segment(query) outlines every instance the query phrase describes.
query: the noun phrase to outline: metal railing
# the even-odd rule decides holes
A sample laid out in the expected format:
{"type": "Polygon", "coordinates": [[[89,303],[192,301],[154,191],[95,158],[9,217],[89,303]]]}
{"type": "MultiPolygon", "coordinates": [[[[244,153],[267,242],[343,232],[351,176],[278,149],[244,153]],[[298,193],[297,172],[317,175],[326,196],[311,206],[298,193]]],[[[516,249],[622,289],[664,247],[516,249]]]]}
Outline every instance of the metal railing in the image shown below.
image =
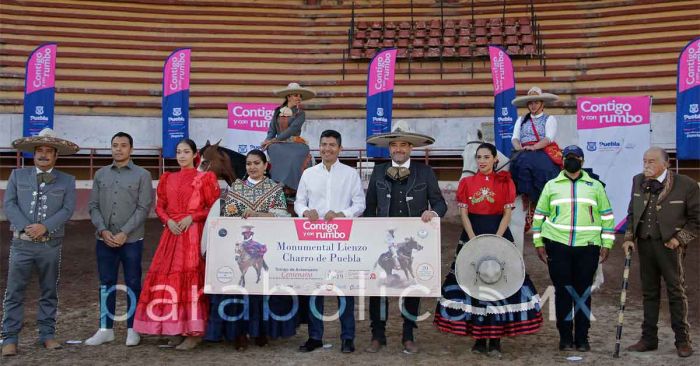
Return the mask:
{"type": "MultiPolygon", "coordinates": [[[[97,169],[111,162],[111,148],[101,148],[87,147],[80,150],[78,154],[67,156],[62,156],[58,159],[56,167],[60,169],[87,169],[88,177],[92,179],[97,169]],[[76,164],[70,162],[84,162],[84,164],[76,164]]],[[[424,148],[415,150],[412,155],[412,159],[421,159],[436,171],[453,172],[461,174],[462,167],[461,156],[463,149],[449,148],[440,148],[434,149],[424,148]]],[[[137,161],[138,165],[148,170],[157,171],[157,178],[167,170],[178,169],[175,159],[163,158],[161,148],[134,148],[133,160],[137,161]]],[[[355,162],[358,169],[363,171],[363,164],[370,162],[383,162],[389,159],[368,157],[365,149],[343,149],[340,158],[343,162],[355,162]]],[[[9,154],[0,155],[0,173],[4,170],[24,167],[28,160],[20,151],[9,154]]],[[[675,157],[675,150],[667,150],[671,154],[670,163],[671,169],[677,173],[681,171],[689,172],[693,175],[700,175],[700,164],[693,166],[681,166],[679,161],[675,157]]],[[[319,149],[310,149],[313,158],[318,161],[319,149]]],[[[13,149],[8,147],[0,147],[0,151],[7,151],[13,149]]]]}

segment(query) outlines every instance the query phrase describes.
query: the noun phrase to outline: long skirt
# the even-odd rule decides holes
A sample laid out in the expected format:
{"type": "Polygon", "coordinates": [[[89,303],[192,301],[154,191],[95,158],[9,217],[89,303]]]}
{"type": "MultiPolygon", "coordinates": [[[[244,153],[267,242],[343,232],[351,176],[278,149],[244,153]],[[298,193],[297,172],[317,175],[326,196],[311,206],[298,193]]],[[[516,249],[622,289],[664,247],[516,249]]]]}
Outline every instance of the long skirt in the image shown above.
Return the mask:
{"type": "Polygon", "coordinates": [[[296,334],[296,328],[298,324],[298,314],[299,304],[296,297],[281,295],[268,296],[258,295],[210,295],[210,310],[206,333],[204,340],[216,342],[223,340],[231,341],[240,336],[260,337],[265,336],[273,339],[290,337],[296,334]]]}
{"type": "MultiPolygon", "coordinates": [[[[442,287],[442,296],[438,302],[434,322],[435,326],[441,331],[463,336],[470,336],[477,339],[496,338],[534,333],[538,331],[542,324],[543,320],[540,308],[540,299],[534,285],[527,275],[522,286],[517,292],[506,299],[497,301],[482,301],[474,298],[465,293],[458,284],[454,272],[454,261],[442,287]]],[[[470,214],[469,217],[476,235],[487,234],[496,234],[502,215],[482,215],[470,214]]],[[[468,237],[464,230],[458,244],[455,258],[461,249],[469,250],[468,237]]],[[[503,237],[513,242],[512,233],[507,229],[503,237]]]]}
{"type": "Polygon", "coordinates": [[[310,166],[310,151],[308,145],[302,143],[284,142],[270,144],[267,150],[271,162],[270,176],[275,182],[279,182],[292,189],[296,190],[302,174],[305,169],[310,166]]]}
{"type": "Polygon", "coordinates": [[[550,158],[543,150],[538,150],[532,151],[522,150],[511,160],[510,167],[510,172],[516,186],[517,193],[527,195],[530,201],[536,204],[546,182],[556,177],[561,170],[550,158]]]}
{"type": "Polygon", "coordinates": [[[180,235],[174,235],[166,228],[163,233],[144,282],[134,317],[134,329],[141,334],[168,335],[203,336],[207,320],[208,299],[203,293],[205,264],[200,252],[200,245],[201,231],[203,224],[199,222],[193,222],[189,229],[180,235]]]}

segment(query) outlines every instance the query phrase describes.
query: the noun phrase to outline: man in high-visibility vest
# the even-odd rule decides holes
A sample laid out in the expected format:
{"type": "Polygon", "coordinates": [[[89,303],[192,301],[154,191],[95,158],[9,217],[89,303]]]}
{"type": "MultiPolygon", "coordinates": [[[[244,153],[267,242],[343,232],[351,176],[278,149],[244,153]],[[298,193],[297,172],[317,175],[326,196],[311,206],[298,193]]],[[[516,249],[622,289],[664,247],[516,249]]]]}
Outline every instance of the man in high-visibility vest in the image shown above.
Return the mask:
{"type": "Polygon", "coordinates": [[[533,219],[533,240],[539,258],[548,265],[550,276],[555,289],[555,299],[557,326],[560,336],[559,349],[563,351],[576,349],[580,352],[589,351],[588,331],[590,326],[591,306],[591,287],[598,264],[605,261],[614,243],[614,220],[610,203],[602,183],[592,177],[582,169],[584,155],[582,149],[574,144],[563,149],[564,163],[564,170],[555,178],[547,182],[539,199],[533,219]]]}

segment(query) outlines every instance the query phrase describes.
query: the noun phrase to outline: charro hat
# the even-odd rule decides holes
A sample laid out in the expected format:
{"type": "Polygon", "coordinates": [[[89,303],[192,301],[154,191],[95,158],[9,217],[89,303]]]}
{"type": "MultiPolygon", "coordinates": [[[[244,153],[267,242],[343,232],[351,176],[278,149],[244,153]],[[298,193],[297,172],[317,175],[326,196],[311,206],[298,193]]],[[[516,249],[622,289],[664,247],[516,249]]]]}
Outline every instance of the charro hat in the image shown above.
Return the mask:
{"type": "Polygon", "coordinates": [[[79,151],[78,145],[68,140],[56,137],[54,130],[50,128],[44,128],[38,135],[34,136],[20,138],[13,141],[12,146],[17,150],[30,153],[34,153],[35,148],[39,146],[47,146],[55,148],[59,155],[70,155],[79,151]]]}
{"type": "Polygon", "coordinates": [[[410,143],[415,147],[420,147],[430,145],[436,142],[434,138],[426,135],[413,132],[406,121],[402,120],[397,120],[393,125],[392,131],[388,133],[378,134],[368,137],[366,141],[369,144],[382,147],[386,147],[393,141],[402,141],[410,143]]]}
{"type": "Polygon", "coordinates": [[[525,270],[523,258],[515,244],[502,237],[491,234],[483,234],[474,238],[464,245],[455,262],[455,276],[460,287],[471,297],[484,301],[495,301],[505,299],[516,293],[521,287],[525,278],[525,270]]]}
{"type": "Polygon", "coordinates": [[[531,101],[541,101],[544,103],[553,102],[559,100],[559,98],[557,95],[549,93],[544,93],[540,87],[534,86],[528,91],[526,96],[517,97],[512,100],[512,104],[518,107],[522,107],[527,106],[527,103],[531,101]]]}
{"type": "Polygon", "coordinates": [[[293,82],[289,83],[287,87],[283,89],[275,90],[274,93],[276,96],[280,96],[285,97],[292,94],[300,94],[302,99],[303,100],[307,100],[311,99],[316,96],[316,92],[311,89],[300,86],[301,85],[297,83],[293,82]]]}

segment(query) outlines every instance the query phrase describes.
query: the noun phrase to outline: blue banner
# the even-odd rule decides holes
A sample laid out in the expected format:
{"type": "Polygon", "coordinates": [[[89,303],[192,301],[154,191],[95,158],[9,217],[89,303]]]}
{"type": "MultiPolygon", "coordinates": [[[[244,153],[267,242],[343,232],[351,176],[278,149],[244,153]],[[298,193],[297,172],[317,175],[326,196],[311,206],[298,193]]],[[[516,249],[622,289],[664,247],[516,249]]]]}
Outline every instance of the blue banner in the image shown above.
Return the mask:
{"type": "Polygon", "coordinates": [[[516,95],[515,86],[515,81],[512,63],[510,57],[502,48],[494,46],[489,46],[489,53],[490,57],[492,78],[494,90],[494,137],[496,149],[509,157],[512,149],[512,144],[511,140],[515,122],[517,115],[517,108],[511,104],[516,95]]]}
{"type": "Polygon", "coordinates": [[[189,110],[189,99],[190,61],[191,49],[177,49],[169,56],[164,65],[163,74],[162,126],[163,139],[162,148],[163,157],[168,158],[174,158],[176,155],[176,146],[178,142],[184,138],[188,138],[189,110]]]}
{"type": "Polygon", "coordinates": [[[55,63],[56,59],[57,45],[53,44],[44,44],[36,48],[30,55],[26,63],[23,120],[23,137],[39,135],[39,132],[45,128],[54,128],[55,82],[55,63]]]}
{"type": "MultiPolygon", "coordinates": [[[[368,137],[378,134],[391,132],[393,91],[394,87],[394,77],[396,56],[397,50],[393,48],[380,50],[369,63],[367,85],[366,120],[366,133],[368,137]]],[[[387,148],[374,146],[367,144],[367,157],[389,157],[389,153],[387,148]]]]}
{"type": "Polygon", "coordinates": [[[697,37],[686,45],[679,56],[678,67],[676,118],[676,139],[677,159],[682,160],[693,160],[700,159],[700,37],[697,37]]]}

